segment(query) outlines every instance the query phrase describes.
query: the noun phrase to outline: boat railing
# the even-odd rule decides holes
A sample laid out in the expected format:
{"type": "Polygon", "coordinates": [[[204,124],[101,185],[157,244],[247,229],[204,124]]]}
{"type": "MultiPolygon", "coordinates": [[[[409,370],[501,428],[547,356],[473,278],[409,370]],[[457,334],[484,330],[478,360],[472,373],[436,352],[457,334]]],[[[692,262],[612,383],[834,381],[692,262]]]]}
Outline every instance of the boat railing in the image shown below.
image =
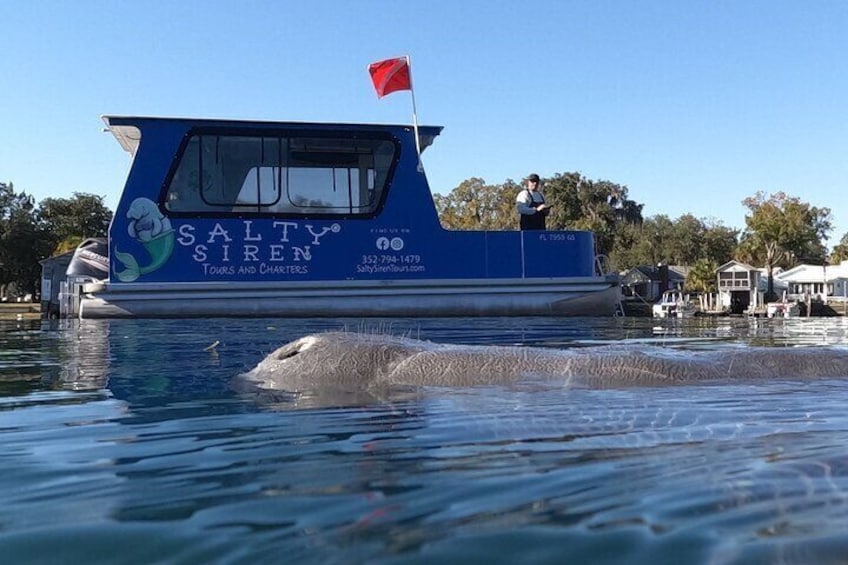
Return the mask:
{"type": "MultiPolygon", "coordinates": [[[[596,275],[609,278],[614,276],[614,278],[618,279],[618,273],[613,270],[611,261],[607,255],[601,254],[595,255],[594,267],[596,275]]],[[[626,315],[621,298],[620,290],[614,306],[614,317],[625,317],[626,315]]]]}
{"type": "Polygon", "coordinates": [[[613,273],[612,265],[610,260],[607,255],[600,254],[595,256],[595,262],[594,264],[596,275],[601,276],[605,276],[613,273]]]}

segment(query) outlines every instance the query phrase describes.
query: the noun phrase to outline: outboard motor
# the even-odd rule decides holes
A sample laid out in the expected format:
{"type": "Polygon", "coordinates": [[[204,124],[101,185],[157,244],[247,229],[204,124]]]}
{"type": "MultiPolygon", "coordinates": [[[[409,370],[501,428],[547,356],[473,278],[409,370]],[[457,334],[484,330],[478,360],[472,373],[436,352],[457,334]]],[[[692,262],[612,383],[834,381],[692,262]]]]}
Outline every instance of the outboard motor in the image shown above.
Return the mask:
{"type": "Polygon", "coordinates": [[[99,280],[107,278],[109,274],[108,243],[105,238],[88,238],[81,243],[77,248],[70,262],[66,271],[66,276],[87,276],[99,280]]]}

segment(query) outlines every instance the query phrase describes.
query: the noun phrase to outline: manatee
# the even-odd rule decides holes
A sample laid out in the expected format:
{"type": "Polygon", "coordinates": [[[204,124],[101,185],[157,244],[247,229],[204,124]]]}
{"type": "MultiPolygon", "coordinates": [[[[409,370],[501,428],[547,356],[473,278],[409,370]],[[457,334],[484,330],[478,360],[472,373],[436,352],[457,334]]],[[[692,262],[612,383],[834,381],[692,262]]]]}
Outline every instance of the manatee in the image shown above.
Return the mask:
{"type": "Polygon", "coordinates": [[[269,355],[254,368],[238,377],[239,389],[309,393],[342,398],[348,394],[382,396],[383,392],[396,387],[459,387],[503,384],[529,380],[552,382],[568,387],[593,388],[616,388],[640,386],[661,386],[717,382],[848,377],[848,349],[837,347],[728,347],[696,351],[638,344],[553,349],[540,347],[460,345],[436,343],[398,336],[349,332],[328,332],[303,337],[284,345],[269,355]]]}

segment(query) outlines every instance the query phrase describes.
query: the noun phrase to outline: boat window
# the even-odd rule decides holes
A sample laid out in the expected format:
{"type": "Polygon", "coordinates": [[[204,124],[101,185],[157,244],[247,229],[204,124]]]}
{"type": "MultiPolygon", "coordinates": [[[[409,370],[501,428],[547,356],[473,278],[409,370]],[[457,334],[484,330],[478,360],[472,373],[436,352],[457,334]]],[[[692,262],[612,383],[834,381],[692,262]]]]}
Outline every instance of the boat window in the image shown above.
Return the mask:
{"type": "Polygon", "coordinates": [[[198,137],[190,139],[183,152],[181,162],[171,179],[165,205],[168,210],[175,211],[192,211],[202,207],[202,203],[200,199],[199,160],[199,149],[200,141],[198,137]]]}
{"type": "Polygon", "coordinates": [[[165,207],[168,211],[190,213],[229,212],[239,214],[312,215],[344,215],[371,214],[375,211],[385,187],[396,152],[395,144],[386,139],[260,136],[193,135],[187,141],[165,191],[165,207]]]}

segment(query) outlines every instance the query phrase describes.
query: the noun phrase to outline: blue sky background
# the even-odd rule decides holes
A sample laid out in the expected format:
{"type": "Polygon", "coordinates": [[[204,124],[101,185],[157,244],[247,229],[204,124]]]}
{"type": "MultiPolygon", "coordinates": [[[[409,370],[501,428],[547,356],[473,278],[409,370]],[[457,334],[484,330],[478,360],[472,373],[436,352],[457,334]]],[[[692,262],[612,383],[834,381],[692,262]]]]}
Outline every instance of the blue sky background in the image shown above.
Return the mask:
{"type": "Polygon", "coordinates": [[[790,1],[772,0],[570,0],[486,1],[468,0],[152,1],[33,1],[0,3],[3,46],[0,62],[0,179],[41,199],[80,191],[103,195],[113,211],[131,161],[111,135],[102,132],[101,114],[110,114],[353,122],[412,122],[409,92],[398,92],[377,100],[365,68],[372,61],[408,54],[411,58],[419,123],[446,126],[442,134],[423,156],[432,190],[446,194],[467,178],[480,177],[493,184],[537,172],[543,176],[572,171],[628,186],[630,198],[645,204],[644,215],[688,213],[742,229],[746,210],[740,202],[757,191],[784,192],[833,211],[832,246],[848,229],[848,69],[848,2],[841,0],[790,1]]]}

